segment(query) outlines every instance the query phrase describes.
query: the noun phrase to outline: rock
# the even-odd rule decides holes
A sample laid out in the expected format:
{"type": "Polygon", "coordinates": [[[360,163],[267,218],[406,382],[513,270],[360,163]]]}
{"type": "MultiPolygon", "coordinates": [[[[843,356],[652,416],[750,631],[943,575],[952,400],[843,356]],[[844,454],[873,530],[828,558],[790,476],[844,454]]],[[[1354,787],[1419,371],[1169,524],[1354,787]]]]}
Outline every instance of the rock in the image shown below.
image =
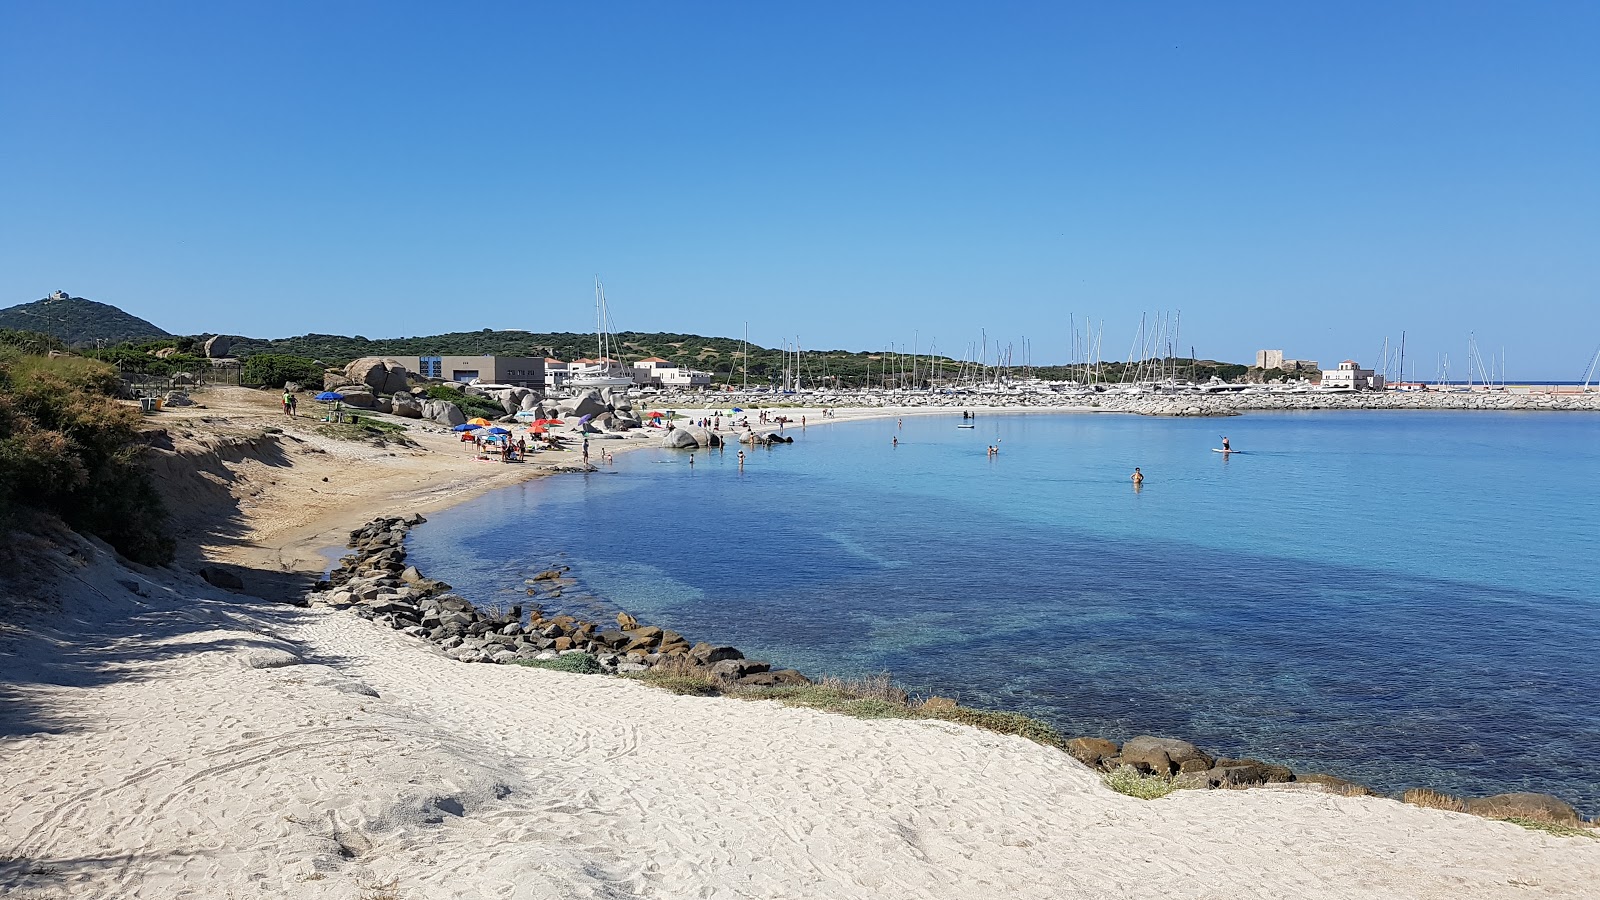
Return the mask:
{"type": "Polygon", "coordinates": [[[379,397],[375,401],[374,407],[377,412],[388,414],[393,414],[393,404],[391,398],[379,397]]]}
{"type": "Polygon", "coordinates": [[[343,404],[348,407],[363,409],[374,409],[376,405],[376,398],[371,392],[359,390],[345,390],[340,392],[343,396],[343,404]]]}
{"type": "Polygon", "coordinates": [[[423,402],[406,392],[398,392],[392,398],[394,414],[405,418],[420,419],[423,415],[423,402]]]}
{"type": "Polygon", "coordinates": [[[187,393],[180,391],[169,391],[163,398],[162,402],[164,406],[177,407],[192,406],[193,402],[190,398],[187,393]]]}
{"type": "Polygon", "coordinates": [[[323,376],[323,390],[328,391],[335,391],[346,386],[350,386],[350,380],[344,376],[342,371],[335,370],[333,371],[325,372],[323,376]]]}
{"type": "Polygon", "coordinates": [[[1523,818],[1535,821],[1574,825],[1582,823],[1582,819],[1573,807],[1560,799],[1549,794],[1516,792],[1466,800],[1467,812],[1481,816],[1493,818],[1523,818]]]}
{"type": "Polygon", "coordinates": [[[207,358],[215,359],[227,357],[231,348],[231,339],[222,335],[217,335],[205,341],[203,346],[204,354],[207,358]]]}
{"type": "Polygon", "coordinates": [[[695,449],[699,447],[698,440],[684,428],[675,428],[664,435],[660,443],[661,447],[667,449],[695,449]]]}
{"type": "MultiPolygon", "coordinates": [[[[630,631],[639,628],[639,623],[634,617],[625,612],[619,612],[616,617],[617,625],[624,631],[630,631]]],[[[543,577],[543,573],[537,577],[543,577]]],[[[659,635],[659,628],[657,631],[659,635]]]]}
{"type": "Polygon", "coordinates": [[[156,350],[153,354],[156,358],[165,359],[177,353],[178,352],[176,347],[166,347],[156,350]]]}
{"type": "Polygon", "coordinates": [[[1119,748],[1117,742],[1095,737],[1078,737],[1067,741],[1065,748],[1068,754],[1079,761],[1092,768],[1100,767],[1101,761],[1118,756],[1119,748]]]}
{"type": "Polygon", "coordinates": [[[1127,741],[1121,748],[1121,758],[1123,763],[1138,769],[1165,776],[1181,772],[1196,772],[1211,769],[1215,762],[1214,758],[1202,752],[1192,744],[1180,740],[1147,736],[1138,736],[1127,741]]]}
{"type": "Polygon", "coordinates": [[[1365,796],[1375,794],[1372,790],[1361,784],[1334,776],[1320,773],[1311,773],[1307,774],[1297,774],[1295,778],[1296,783],[1318,785],[1333,793],[1342,794],[1348,796],[1365,796]]]}
{"type": "Polygon", "coordinates": [[[764,662],[736,658],[718,661],[711,666],[710,671],[713,677],[729,680],[739,680],[748,675],[767,673],[770,669],[770,665],[764,662]]]}
{"type": "Polygon", "coordinates": [[[580,418],[585,415],[597,415],[607,410],[607,405],[599,391],[592,390],[576,396],[559,401],[557,405],[561,412],[561,417],[580,418]]]}
{"type": "Polygon", "coordinates": [[[438,423],[452,427],[465,424],[466,417],[459,407],[453,402],[430,399],[422,402],[421,417],[438,423]]]}
{"type": "Polygon", "coordinates": [[[704,642],[699,642],[689,652],[689,657],[697,663],[701,665],[709,666],[721,661],[743,659],[743,653],[736,648],[729,646],[714,646],[704,642]]]}
{"type": "Polygon", "coordinates": [[[738,679],[739,684],[760,687],[766,687],[810,684],[810,680],[795,669],[784,669],[748,674],[738,679]]]}
{"type": "Polygon", "coordinates": [[[400,578],[407,583],[415,584],[424,580],[419,570],[414,566],[408,566],[401,573],[400,578]]]}
{"type": "Polygon", "coordinates": [[[375,357],[364,357],[353,361],[345,367],[344,374],[349,381],[365,384],[375,393],[391,393],[408,390],[408,374],[403,364],[391,358],[375,357]]]}
{"type": "Polygon", "coordinates": [[[196,383],[196,377],[191,373],[176,373],[171,376],[171,380],[174,385],[192,385],[196,383]]]}
{"type": "Polygon", "coordinates": [[[1291,782],[1296,778],[1289,768],[1254,760],[1219,759],[1214,767],[1204,770],[1187,769],[1179,777],[1201,781],[1208,787],[1232,787],[1291,782]]]}
{"type": "Polygon", "coordinates": [[[626,645],[630,642],[630,637],[624,632],[616,630],[608,630],[599,633],[595,636],[595,640],[609,647],[616,648],[620,648],[626,645]]]}
{"type": "Polygon", "coordinates": [[[215,566],[208,566],[199,570],[198,574],[208,583],[216,587],[234,591],[240,591],[244,590],[244,584],[238,575],[226,569],[215,566]]]}

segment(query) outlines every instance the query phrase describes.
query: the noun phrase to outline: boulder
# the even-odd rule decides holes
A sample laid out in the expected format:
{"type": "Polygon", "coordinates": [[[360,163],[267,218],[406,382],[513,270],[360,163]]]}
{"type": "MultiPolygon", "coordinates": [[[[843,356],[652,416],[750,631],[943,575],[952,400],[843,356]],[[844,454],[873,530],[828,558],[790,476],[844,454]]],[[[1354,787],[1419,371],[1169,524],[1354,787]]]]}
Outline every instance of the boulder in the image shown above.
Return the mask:
{"type": "Polygon", "coordinates": [[[345,367],[344,374],[349,381],[365,384],[375,393],[391,393],[408,390],[408,376],[404,365],[394,359],[379,357],[364,357],[353,361],[345,367]]]}
{"type": "Polygon", "coordinates": [[[1581,824],[1583,820],[1572,806],[1550,794],[1517,792],[1467,800],[1467,812],[1477,815],[1494,818],[1523,818],[1538,822],[1574,825],[1581,824]]]}
{"type": "Polygon", "coordinates": [[[171,376],[171,380],[174,385],[192,385],[196,383],[196,376],[191,373],[176,373],[171,376]]]}
{"type": "Polygon", "coordinates": [[[689,652],[689,657],[698,664],[709,666],[724,660],[735,660],[743,658],[743,653],[736,648],[729,646],[713,646],[706,642],[699,642],[689,652]]]}
{"type": "Polygon", "coordinates": [[[397,392],[392,399],[394,414],[403,418],[420,419],[423,415],[423,402],[406,392],[397,392]]]}
{"type": "Polygon", "coordinates": [[[166,347],[154,351],[153,354],[156,358],[164,359],[178,352],[176,347],[166,347]]]}
{"type": "Polygon", "coordinates": [[[532,411],[538,409],[540,402],[540,398],[537,392],[529,390],[526,395],[520,400],[520,409],[524,411],[532,411]]]}
{"type": "Polygon", "coordinates": [[[1361,784],[1327,774],[1317,773],[1296,774],[1295,783],[1319,785],[1329,792],[1350,796],[1365,796],[1374,794],[1372,790],[1361,784]]]}
{"type": "Polygon", "coordinates": [[[391,398],[379,397],[374,402],[374,407],[377,412],[388,414],[393,413],[393,403],[391,398]]]}
{"type": "Polygon", "coordinates": [[[363,409],[375,409],[377,405],[375,396],[370,392],[362,390],[345,390],[340,392],[343,396],[343,402],[345,406],[363,409]]]}
{"type": "Polygon", "coordinates": [[[1198,772],[1212,768],[1215,762],[1214,758],[1202,752],[1192,744],[1181,740],[1146,736],[1133,737],[1123,745],[1120,754],[1123,763],[1140,770],[1166,776],[1181,772],[1198,772]]]}
{"type": "Polygon", "coordinates": [[[462,411],[455,403],[431,399],[423,402],[421,408],[421,417],[450,427],[465,424],[466,418],[462,411]]]}
{"type": "Polygon", "coordinates": [[[205,341],[203,346],[204,354],[207,358],[215,359],[228,357],[231,346],[231,339],[222,335],[217,335],[205,341]]]}
{"type": "Polygon", "coordinates": [[[199,576],[213,586],[233,591],[241,591],[245,588],[243,582],[238,575],[231,571],[217,566],[207,566],[198,571],[199,576]]]}
{"type": "Polygon", "coordinates": [[[585,415],[596,415],[607,410],[607,404],[599,391],[592,390],[557,402],[563,418],[567,417],[580,418],[585,415]]]}
{"type": "Polygon", "coordinates": [[[1067,741],[1065,748],[1068,754],[1091,768],[1098,768],[1102,761],[1117,756],[1119,749],[1116,742],[1096,737],[1078,737],[1067,741]]]}
{"type": "Polygon", "coordinates": [[[325,372],[323,376],[323,391],[333,391],[350,384],[350,380],[344,375],[342,371],[336,370],[325,372]]]}
{"type": "Polygon", "coordinates": [[[181,407],[193,405],[193,402],[185,392],[179,391],[169,391],[163,398],[163,405],[173,407],[181,407]]]}
{"type": "Polygon", "coordinates": [[[770,669],[770,665],[765,662],[737,658],[720,660],[710,667],[710,672],[713,677],[729,680],[739,680],[748,675],[767,673],[770,669]]]}
{"type": "Polygon", "coordinates": [[[791,669],[769,671],[752,673],[738,679],[739,684],[760,687],[769,687],[793,685],[804,685],[812,682],[797,670],[791,669]]]}
{"type": "Polygon", "coordinates": [[[664,435],[660,443],[661,447],[667,449],[697,449],[700,445],[693,435],[686,428],[675,428],[664,435]]]}

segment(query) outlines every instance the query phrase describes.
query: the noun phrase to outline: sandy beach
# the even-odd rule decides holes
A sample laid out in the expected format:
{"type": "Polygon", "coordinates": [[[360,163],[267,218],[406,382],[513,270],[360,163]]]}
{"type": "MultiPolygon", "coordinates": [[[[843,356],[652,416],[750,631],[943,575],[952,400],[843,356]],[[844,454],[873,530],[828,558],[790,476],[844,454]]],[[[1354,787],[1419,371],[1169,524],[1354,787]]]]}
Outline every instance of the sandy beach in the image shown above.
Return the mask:
{"type": "MultiPolygon", "coordinates": [[[[234,566],[253,593],[280,597],[323,570],[323,550],[375,515],[424,513],[579,461],[572,451],[519,467],[476,462],[444,431],[413,429],[417,447],[380,446],[322,438],[309,423],[285,423],[269,393],[219,390],[195,395],[206,407],[161,415],[172,446],[156,466],[181,504],[177,519],[193,549],[171,570],[121,564],[102,546],[65,533],[35,535],[17,546],[4,589],[13,609],[0,636],[0,893],[28,899],[92,897],[566,898],[787,897],[1586,897],[1600,881],[1600,839],[1546,835],[1514,824],[1303,787],[1178,792],[1151,802],[1119,795],[1067,754],[1024,740],[937,721],[867,721],[762,702],[675,696],[631,680],[451,661],[434,646],[342,611],[296,608],[214,588],[189,573],[204,560],[234,566]]],[[[807,427],[897,410],[847,410],[807,427]]],[[[644,438],[605,443],[608,448],[656,445],[644,438]]]]}

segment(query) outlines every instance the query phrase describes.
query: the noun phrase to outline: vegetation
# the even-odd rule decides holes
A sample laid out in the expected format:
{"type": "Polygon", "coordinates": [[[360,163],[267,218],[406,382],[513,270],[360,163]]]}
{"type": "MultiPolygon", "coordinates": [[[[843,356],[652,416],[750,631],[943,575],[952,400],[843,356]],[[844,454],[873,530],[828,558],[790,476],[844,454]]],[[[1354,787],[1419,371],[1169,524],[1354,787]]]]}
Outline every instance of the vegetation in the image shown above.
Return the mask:
{"type": "Polygon", "coordinates": [[[315,360],[297,356],[270,353],[251,356],[243,364],[241,371],[241,381],[246,384],[280,388],[287,382],[293,381],[318,387],[322,384],[323,366],[315,360]]]}
{"type": "Polygon", "coordinates": [[[68,348],[64,342],[52,336],[30,331],[7,328],[0,328],[0,349],[12,349],[24,354],[45,355],[52,351],[64,351],[68,348]]]}
{"type": "Polygon", "coordinates": [[[635,677],[639,680],[680,695],[723,696],[749,700],[773,700],[788,705],[838,713],[864,719],[935,719],[959,723],[1003,734],[1020,736],[1041,744],[1059,748],[1064,746],[1064,739],[1047,723],[1019,714],[962,707],[941,697],[918,702],[897,686],[887,674],[851,679],[826,677],[813,684],[751,686],[723,680],[684,660],[668,660],[635,677]]]}
{"type": "Polygon", "coordinates": [[[1179,788],[1170,781],[1157,775],[1142,773],[1130,766],[1122,766],[1102,776],[1104,781],[1112,790],[1122,794],[1140,799],[1151,800],[1166,796],[1179,788]]]}
{"type": "Polygon", "coordinates": [[[455,403],[463,412],[467,418],[482,417],[493,420],[506,415],[504,408],[498,403],[488,398],[477,395],[470,395],[458,388],[444,385],[432,385],[423,392],[424,396],[431,399],[455,403]]]}
{"type": "Polygon", "coordinates": [[[28,330],[52,336],[72,346],[93,346],[169,336],[167,332],[147,321],[127,313],[114,306],[77,297],[49,298],[0,310],[0,328],[28,330]]]}
{"type": "Polygon", "coordinates": [[[101,537],[129,559],[148,564],[165,564],[173,558],[175,546],[166,529],[167,513],[141,460],[144,447],[139,438],[142,418],[137,410],[113,401],[122,384],[116,369],[104,363],[72,356],[52,358],[0,349],[0,525],[8,524],[22,508],[57,514],[75,529],[101,537]]]}
{"type": "Polygon", "coordinates": [[[120,372],[157,376],[168,376],[181,372],[193,372],[204,369],[211,364],[206,358],[179,352],[163,357],[154,356],[156,350],[169,348],[174,345],[170,342],[161,342],[153,349],[148,349],[141,345],[122,345],[100,349],[86,349],[79,351],[83,356],[114,365],[120,372]]]}
{"type": "Polygon", "coordinates": [[[404,446],[412,446],[416,443],[406,436],[409,426],[370,416],[363,416],[358,413],[347,413],[346,421],[341,423],[325,423],[317,426],[322,433],[338,439],[354,441],[375,441],[379,443],[392,443],[404,446]]]}
{"type": "Polygon", "coordinates": [[[567,653],[548,660],[520,660],[517,664],[529,667],[579,674],[599,674],[604,671],[597,659],[589,653],[567,653]]]}
{"type": "Polygon", "coordinates": [[[1600,832],[1596,828],[1578,825],[1564,824],[1523,817],[1508,817],[1500,820],[1532,830],[1543,832],[1558,837],[1587,837],[1593,839],[1600,839],[1600,832]]]}
{"type": "Polygon", "coordinates": [[[1403,802],[1420,807],[1457,812],[1467,812],[1467,806],[1464,800],[1453,795],[1425,788],[1407,789],[1402,796],[1403,802]]]}

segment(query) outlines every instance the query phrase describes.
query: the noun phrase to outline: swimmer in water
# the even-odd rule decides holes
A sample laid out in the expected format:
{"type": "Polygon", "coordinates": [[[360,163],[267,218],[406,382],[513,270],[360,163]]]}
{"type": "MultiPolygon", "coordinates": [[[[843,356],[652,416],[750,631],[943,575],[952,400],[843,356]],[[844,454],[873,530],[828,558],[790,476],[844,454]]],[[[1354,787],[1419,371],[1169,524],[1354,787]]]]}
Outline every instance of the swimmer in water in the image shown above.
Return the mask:
{"type": "Polygon", "coordinates": [[[897,448],[898,444],[898,440],[897,436],[892,439],[892,446],[897,448]]]}
{"type": "Polygon", "coordinates": [[[1136,485],[1141,485],[1144,479],[1139,467],[1136,467],[1131,477],[1132,483],[1136,485]]]}

